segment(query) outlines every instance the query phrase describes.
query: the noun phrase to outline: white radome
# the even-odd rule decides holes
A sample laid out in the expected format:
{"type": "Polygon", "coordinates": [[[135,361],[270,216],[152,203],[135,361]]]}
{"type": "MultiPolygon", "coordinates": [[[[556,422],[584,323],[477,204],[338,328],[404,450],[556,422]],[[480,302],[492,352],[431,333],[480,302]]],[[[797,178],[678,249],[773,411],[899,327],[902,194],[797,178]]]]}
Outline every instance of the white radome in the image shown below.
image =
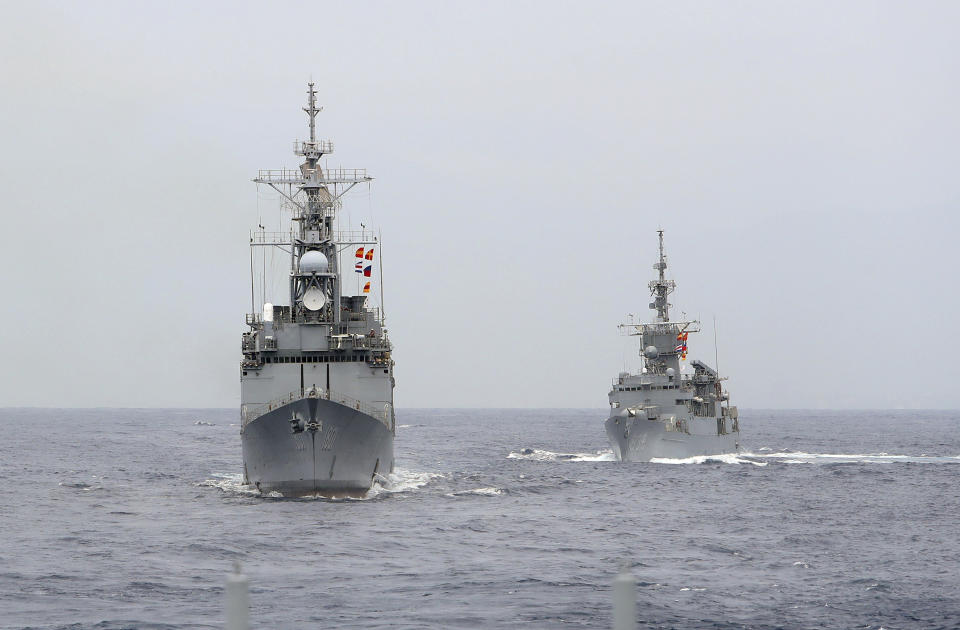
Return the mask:
{"type": "Polygon", "coordinates": [[[326,257],[322,252],[315,250],[310,250],[301,256],[299,266],[301,273],[326,273],[330,267],[326,257]]]}

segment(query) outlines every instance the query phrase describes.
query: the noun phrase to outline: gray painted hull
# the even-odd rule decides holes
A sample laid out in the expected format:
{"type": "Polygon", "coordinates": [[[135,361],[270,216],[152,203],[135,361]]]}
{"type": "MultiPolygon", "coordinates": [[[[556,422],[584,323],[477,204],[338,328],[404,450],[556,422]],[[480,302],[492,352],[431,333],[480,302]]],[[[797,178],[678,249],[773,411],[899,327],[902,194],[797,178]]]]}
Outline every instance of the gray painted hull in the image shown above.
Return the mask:
{"type": "Polygon", "coordinates": [[[605,429],[613,451],[619,461],[647,462],[654,458],[682,459],[692,457],[735,453],[739,451],[739,432],[732,432],[724,435],[692,434],[666,430],[664,423],[656,420],[652,421],[642,417],[623,417],[618,415],[608,418],[605,423],[605,429]]]}
{"type": "Polygon", "coordinates": [[[264,492],[279,492],[286,496],[320,495],[327,496],[361,496],[370,489],[377,475],[387,476],[393,469],[393,434],[383,423],[368,415],[344,405],[320,398],[308,397],[291,402],[251,421],[243,428],[241,436],[246,480],[264,492]],[[312,422],[318,425],[317,430],[293,431],[296,425],[309,427],[312,422]]]}

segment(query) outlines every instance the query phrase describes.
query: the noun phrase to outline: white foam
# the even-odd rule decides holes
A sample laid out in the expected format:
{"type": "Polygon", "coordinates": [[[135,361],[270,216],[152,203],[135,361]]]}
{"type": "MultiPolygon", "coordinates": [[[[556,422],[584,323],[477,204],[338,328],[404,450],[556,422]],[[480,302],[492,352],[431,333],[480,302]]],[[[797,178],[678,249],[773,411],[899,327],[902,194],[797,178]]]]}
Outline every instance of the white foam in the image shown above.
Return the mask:
{"type": "Polygon", "coordinates": [[[394,472],[385,477],[378,475],[376,481],[371,489],[364,498],[369,499],[384,494],[395,494],[408,492],[422,488],[435,479],[445,476],[439,473],[409,471],[404,469],[396,468],[394,472]]]}
{"type": "Polygon", "coordinates": [[[506,457],[510,459],[522,459],[534,461],[557,461],[590,462],[613,461],[616,459],[612,451],[608,449],[598,451],[594,453],[561,453],[538,449],[523,449],[518,452],[511,452],[506,457]]]}
{"type": "Polygon", "coordinates": [[[212,478],[196,484],[201,487],[210,487],[217,488],[227,493],[249,496],[259,496],[261,493],[257,488],[249,484],[244,484],[242,473],[214,473],[212,478]]]}
{"type": "Polygon", "coordinates": [[[650,463],[669,464],[700,464],[713,462],[731,464],[751,464],[757,466],[766,466],[767,462],[759,462],[748,459],[738,454],[730,453],[726,454],[695,456],[686,458],[651,458],[650,463]]]}
{"type": "Polygon", "coordinates": [[[447,495],[452,497],[473,495],[476,496],[498,496],[503,494],[503,489],[494,487],[483,487],[470,490],[452,492],[447,495]]]}
{"type": "MultiPolygon", "coordinates": [[[[392,494],[413,491],[426,485],[434,479],[444,477],[440,474],[408,471],[399,468],[386,477],[379,476],[371,489],[364,497],[350,498],[343,500],[367,500],[383,494],[392,494]]],[[[276,491],[262,493],[254,486],[250,484],[244,484],[242,474],[226,473],[228,474],[215,473],[212,478],[196,484],[200,486],[218,488],[224,492],[244,496],[260,496],[268,498],[283,498],[283,494],[276,491]]],[[[321,494],[312,498],[325,499],[321,494]]]]}

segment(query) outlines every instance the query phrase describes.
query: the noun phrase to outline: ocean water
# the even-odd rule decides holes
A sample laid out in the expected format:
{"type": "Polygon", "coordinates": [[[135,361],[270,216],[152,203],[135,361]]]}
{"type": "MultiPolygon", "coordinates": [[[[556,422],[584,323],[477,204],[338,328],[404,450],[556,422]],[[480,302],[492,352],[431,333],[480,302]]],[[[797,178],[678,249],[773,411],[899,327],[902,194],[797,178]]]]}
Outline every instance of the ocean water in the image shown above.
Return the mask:
{"type": "Polygon", "coordinates": [[[251,620],[253,628],[611,628],[611,580],[625,564],[638,580],[638,616],[640,628],[959,628],[960,608],[960,412],[904,412],[742,411],[742,455],[629,465],[613,461],[602,430],[603,410],[398,410],[397,472],[362,500],[287,499],[261,496],[243,486],[236,410],[72,410],[0,409],[0,477],[5,493],[0,511],[0,628],[215,628],[223,626],[224,578],[237,560],[251,580],[251,620]]]}

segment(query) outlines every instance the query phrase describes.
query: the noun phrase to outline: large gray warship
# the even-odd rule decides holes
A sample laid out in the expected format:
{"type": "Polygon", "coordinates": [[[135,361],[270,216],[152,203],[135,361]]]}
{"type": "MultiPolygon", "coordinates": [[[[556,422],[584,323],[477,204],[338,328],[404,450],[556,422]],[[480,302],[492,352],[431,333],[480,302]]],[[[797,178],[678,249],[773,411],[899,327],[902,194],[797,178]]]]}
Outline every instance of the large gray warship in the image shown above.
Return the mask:
{"type": "Polygon", "coordinates": [[[666,278],[667,263],[663,245],[663,231],[659,230],[659,261],[653,265],[659,276],[648,284],[654,301],[648,306],[656,312],[655,322],[620,325],[627,335],[640,336],[640,353],[643,359],[643,367],[640,373],[623,372],[618,375],[609,394],[610,416],[605,422],[605,429],[615,455],[620,461],[649,461],[655,458],[679,459],[739,452],[739,425],[737,407],[729,405],[729,396],[720,383],[724,380],[716,371],[701,361],[692,360],[692,374],[681,374],[680,362],[686,360],[688,335],[700,331],[699,321],[670,321],[668,296],[675,290],[675,282],[666,278]]]}
{"type": "Polygon", "coordinates": [[[263,492],[278,492],[290,496],[316,495],[337,496],[363,495],[377,479],[392,472],[394,461],[393,359],[382,310],[382,288],[379,308],[368,303],[376,258],[379,269],[378,238],[361,223],[362,230],[343,230],[337,218],[343,196],[357,184],[372,181],[364,169],[333,169],[322,166],[320,159],[333,151],[333,143],[315,138],[316,92],[311,82],[307,94],[310,140],[294,142],[294,153],[305,158],[298,170],[261,170],[254,181],[279,193],[283,205],[292,212],[289,232],[267,232],[263,226],[251,233],[251,312],[245,318],[250,330],[242,335],[241,394],[241,435],[245,480],[263,492]],[[279,248],[289,255],[289,305],[264,304],[261,313],[254,301],[254,248],[279,248]],[[346,295],[340,258],[349,259],[347,272],[357,271],[365,283],[358,295],[346,295]]]}

